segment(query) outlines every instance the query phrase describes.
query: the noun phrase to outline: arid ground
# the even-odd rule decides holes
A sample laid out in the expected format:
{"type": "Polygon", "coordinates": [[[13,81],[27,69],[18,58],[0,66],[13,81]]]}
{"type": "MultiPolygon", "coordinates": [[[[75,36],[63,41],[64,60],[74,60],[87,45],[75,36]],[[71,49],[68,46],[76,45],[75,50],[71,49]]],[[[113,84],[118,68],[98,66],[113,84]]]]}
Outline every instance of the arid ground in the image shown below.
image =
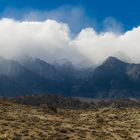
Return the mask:
{"type": "Polygon", "coordinates": [[[54,108],[41,107],[37,107],[22,105],[14,103],[8,101],[0,100],[0,140],[140,140],[140,108],[105,108],[97,109],[81,110],[59,109],[55,110],[54,108]]]}

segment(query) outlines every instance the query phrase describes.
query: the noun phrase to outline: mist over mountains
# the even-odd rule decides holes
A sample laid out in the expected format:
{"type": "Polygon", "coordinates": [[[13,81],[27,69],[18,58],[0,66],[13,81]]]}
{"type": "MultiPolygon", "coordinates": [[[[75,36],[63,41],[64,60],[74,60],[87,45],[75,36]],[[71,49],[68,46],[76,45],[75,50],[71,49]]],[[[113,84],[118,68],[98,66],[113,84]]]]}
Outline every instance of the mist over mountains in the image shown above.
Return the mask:
{"type": "Polygon", "coordinates": [[[17,61],[0,57],[0,96],[15,96],[26,95],[37,94],[47,92],[54,93],[67,96],[85,97],[100,98],[114,98],[131,97],[140,98],[140,64],[132,64],[124,62],[114,57],[109,57],[104,63],[97,67],[83,68],[77,68],[71,63],[67,61],[62,64],[55,63],[54,65],[50,64],[45,61],[38,58],[33,59],[29,57],[23,60],[17,61]]]}
{"type": "Polygon", "coordinates": [[[91,65],[98,65],[105,61],[109,56],[113,56],[118,58],[124,61],[136,63],[140,63],[140,51],[139,47],[140,43],[139,37],[140,33],[140,26],[134,28],[129,31],[123,32],[119,32],[117,33],[112,30],[100,32],[97,32],[95,28],[90,27],[84,28],[78,33],[73,33],[68,24],[67,23],[59,22],[55,20],[48,19],[43,21],[20,21],[8,18],[2,18],[0,21],[0,56],[11,59],[15,58],[19,59],[22,55],[27,54],[30,56],[39,58],[50,63],[54,63],[56,61],[61,61],[65,59],[71,62],[76,65],[82,62],[84,66],[91,65]]]}

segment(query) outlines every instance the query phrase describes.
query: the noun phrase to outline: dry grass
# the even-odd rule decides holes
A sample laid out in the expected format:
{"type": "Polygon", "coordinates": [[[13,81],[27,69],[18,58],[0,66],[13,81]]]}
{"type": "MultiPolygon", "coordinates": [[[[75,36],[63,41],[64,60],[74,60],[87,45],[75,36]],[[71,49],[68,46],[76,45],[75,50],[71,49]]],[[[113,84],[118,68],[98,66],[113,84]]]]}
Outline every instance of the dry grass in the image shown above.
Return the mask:
{"type": "Polygon", "coordinates": [[[132,108],[116,109],[110,108],[106,108],[95,110],[68,110],[58,109],[57,112],[47,109],[21,105],[4,101],[0,101],[0,140],[140,140],[140,109],[132,108]]]}

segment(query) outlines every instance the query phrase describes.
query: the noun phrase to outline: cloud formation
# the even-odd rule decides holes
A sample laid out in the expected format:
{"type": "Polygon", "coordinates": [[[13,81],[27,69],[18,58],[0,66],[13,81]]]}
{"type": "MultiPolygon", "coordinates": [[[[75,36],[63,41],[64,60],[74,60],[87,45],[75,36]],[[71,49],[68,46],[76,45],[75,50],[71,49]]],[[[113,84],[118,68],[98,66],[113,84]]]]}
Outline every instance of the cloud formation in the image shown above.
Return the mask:
{"type": "Polygon", "coordinates": [[[86,28],[73,37],[68,25],[65,23],[58,22],[54,20],[38,21],[18,21],[6,18],[0,20],[0,56],[7,57],[7,58],[16,57],[26,54],[30,55],[34,57],[38,57],[47,61],[52,62],[57,60],[66,59],[74,63],[75,64],[85,60],[92,62],[94,64],[98,64],[104,61],[107,57],[112,56],[116,56],[124,60],[130,61],[136,63],[140,63],[140,27],[135,28],[122,34],[118,34],[111,32],[105,31],[107,32],[98,33],[92,28],[86,28]]]}
{"type": "Polygon", "coordinates": [[[58,22],[62,22],[67,23],[73,32],[78,32],[84,27],[90,26],[94,27],[96,26],[96,22],[95,19],[92,18],[92,19],[87,16],[85,11],[83,7],[79,6],[76,6],[64,5],[59,7],[58,7],[54,9],[48,10],[47,9],[43,10],[27,8],[20,9],[8,7],[4,9],[4,10],[1,14],[0,12],[0,17],[4,17],[21,20],[22,21],[43,21],[47,19],[49,19],[54,20],[58,22]],[[76,25],[78,26],[75,26],[76,25]]]}

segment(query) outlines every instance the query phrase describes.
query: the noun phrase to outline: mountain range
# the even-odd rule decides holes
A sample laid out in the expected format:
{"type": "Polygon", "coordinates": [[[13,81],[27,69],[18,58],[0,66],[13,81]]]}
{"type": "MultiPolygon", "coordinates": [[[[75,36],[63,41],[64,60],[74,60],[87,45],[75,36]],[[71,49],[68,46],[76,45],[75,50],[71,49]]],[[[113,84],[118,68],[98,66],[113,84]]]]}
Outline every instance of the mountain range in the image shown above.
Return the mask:
{"type": "Polygon", "coordinates": [[[124,62],[114,57],[109,57],[104,63],[99,66],[95,68],[92,67],[88,68],[83,68],[77,69],[74,65],[69,62],[62,64],[50,64],[38,58],[32,59],[28,58],[23,61],[18,61],[6,59],[1,57],[0,60],[0,96],[16,96],[27,95],[42,93],[46,92],[55,93],[62,95],[69,96],[83,97],[100,98],[114,98],[131,97],[140,98],[140,64],[132,64],[124,62]]]}

